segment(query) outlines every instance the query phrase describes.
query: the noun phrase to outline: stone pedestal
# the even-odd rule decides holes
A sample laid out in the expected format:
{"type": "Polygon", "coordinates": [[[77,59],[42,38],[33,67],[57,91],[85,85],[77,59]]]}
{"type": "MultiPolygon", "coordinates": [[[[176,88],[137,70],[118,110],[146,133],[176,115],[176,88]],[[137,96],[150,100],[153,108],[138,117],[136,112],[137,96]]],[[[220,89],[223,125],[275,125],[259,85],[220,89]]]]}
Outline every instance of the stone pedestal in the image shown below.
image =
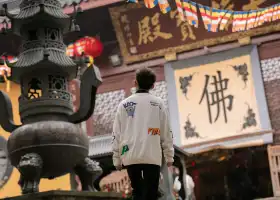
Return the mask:
{"type": "Polygon", "coordinates": [[[68,191],[47,191],[49,192],[44,192],[31,194],[14,197],[2,199],[5,200],[121,200],[123,195],[114,193],[92,192],[86,192],[68,191]]]}

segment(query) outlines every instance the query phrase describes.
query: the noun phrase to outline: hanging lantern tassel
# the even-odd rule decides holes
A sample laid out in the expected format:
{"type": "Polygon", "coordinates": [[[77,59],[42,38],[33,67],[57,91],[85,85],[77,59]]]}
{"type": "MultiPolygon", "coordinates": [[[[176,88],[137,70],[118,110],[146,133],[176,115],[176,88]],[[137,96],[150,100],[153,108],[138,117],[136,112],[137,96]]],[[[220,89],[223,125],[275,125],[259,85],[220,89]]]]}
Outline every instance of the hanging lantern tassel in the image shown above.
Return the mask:
{"type": "Polygon", "coordinates": [[[89,60],[88,67],[92,66],[94,63],[94,58],[92,56],[88,56],[89,60]]]}
{"type": "Polygon", "coordinates": [[[10,92],[10,81],[6,78],[5,74],[4,77],[6,80],[6,91],[9,92],[10,92]]]}
{"type": "Polygon", "coordinates": [[[4,73],[6,73],[4,70],[2,74],[1,72],[2,79],[3,77],[4,82],[6,85],[6,92],[10,92],[10,82],[7,78],[6,74],[4,73]]]}
{"type": "Polygon", "coordinates": [[[8,77],[12,74],[10,73],[10,69],[6,64],[5,62],[4,65],[3,64],[0,68],[0,75],[2,78],[4,84],[5,82],[6,86],[6,91],[9,92],[10,90],[10,80],[9,82],[8,77]]]}

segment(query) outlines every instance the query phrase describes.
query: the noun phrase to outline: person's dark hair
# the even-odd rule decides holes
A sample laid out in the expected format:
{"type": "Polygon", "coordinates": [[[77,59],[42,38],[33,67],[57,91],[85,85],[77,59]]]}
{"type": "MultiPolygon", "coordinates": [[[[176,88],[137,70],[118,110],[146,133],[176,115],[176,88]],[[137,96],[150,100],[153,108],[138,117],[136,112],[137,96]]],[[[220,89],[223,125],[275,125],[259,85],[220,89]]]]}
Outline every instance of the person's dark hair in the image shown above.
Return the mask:
{"type": "Polygon", "coordinates": [[[137,70],[136,74],[136,78],[138,85],[139,89],[150,90],[154,84],[156,80],[156,76],[153,70],[152,70],[148,68],[143,68],[138,70],[137,70]]]}

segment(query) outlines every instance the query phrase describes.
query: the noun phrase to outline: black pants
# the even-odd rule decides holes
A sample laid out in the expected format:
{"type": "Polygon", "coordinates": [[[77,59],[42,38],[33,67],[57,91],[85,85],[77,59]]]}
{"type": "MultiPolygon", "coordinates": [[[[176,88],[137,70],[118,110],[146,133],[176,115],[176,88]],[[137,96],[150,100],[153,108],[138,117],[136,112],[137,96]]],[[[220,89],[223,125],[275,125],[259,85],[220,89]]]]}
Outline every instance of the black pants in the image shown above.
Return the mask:
{"type": "Polygon", "coordinates": [[[133,194],[134,200],[157,200],[158,195],[158,191],[160,174],[160,166],[156,165],[144,164],[136,164],[138,165],[133,165],[127,166],[127,170],[131,183],[131,185],[133,189],[133,194]]]}

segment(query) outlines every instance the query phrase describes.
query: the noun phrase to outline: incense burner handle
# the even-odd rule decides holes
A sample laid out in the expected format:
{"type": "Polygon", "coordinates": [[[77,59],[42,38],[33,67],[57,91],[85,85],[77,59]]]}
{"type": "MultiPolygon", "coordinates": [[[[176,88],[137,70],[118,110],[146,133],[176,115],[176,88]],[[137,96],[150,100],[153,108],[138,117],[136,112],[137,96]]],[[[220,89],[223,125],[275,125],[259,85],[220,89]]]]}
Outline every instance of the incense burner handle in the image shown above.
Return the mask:
{"type": "Polygon", "coordinates": [[[0,125],[4,130],[8,132],[12,132],[16,129],[22,125],[16,125],[14,122],[13,117],[12,104],[10,99],[8,95],[5,93],[1,91],[0,92],[0,125]]]}
{"type": "Polygon", "coordinates": [[[92,65],[86,69],[81,78],[80,97],[82,97],[80,100],[80,106],[78,110],[68,118],[69,122],[77,124],[87,120],[92,114],[94,110],[95,104],[96,95],[98,87],[101,85],[102,81],[101,75],[99,69],[95,66],[92,65]]]}

